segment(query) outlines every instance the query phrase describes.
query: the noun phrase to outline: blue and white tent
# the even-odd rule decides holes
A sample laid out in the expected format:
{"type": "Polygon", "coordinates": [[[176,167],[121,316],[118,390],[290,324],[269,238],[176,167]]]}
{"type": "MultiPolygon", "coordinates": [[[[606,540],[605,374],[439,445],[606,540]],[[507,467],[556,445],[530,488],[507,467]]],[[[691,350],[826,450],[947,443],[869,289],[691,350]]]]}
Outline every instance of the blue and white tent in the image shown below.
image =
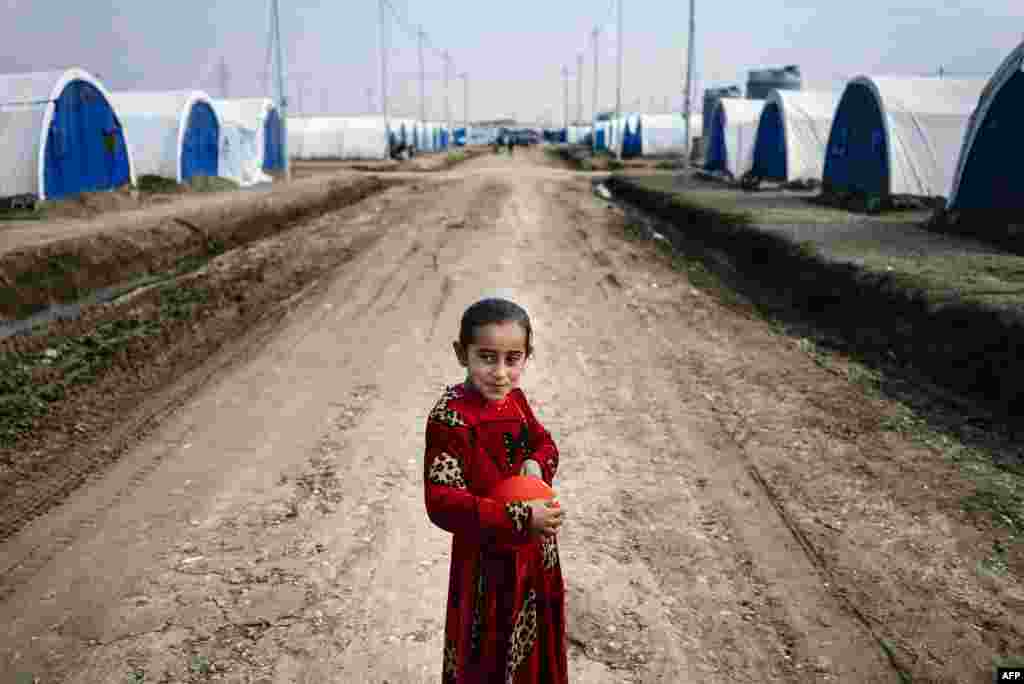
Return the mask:
{"type": "Polygon", "coordinates": [[[137,176],[154,175],[172,179],[179,183],[185,182],[194,176],[218,176],[220,145],[220,123],[209,96],[201,91],[179,91],[175,92],[112,92],[112,100],[128,132],[128,141],[137,176]]]}
{"type": "Polygon", "coordinates": [[[753,166],[753,154],[757,128],[761,113],[765,105],[765,101],[736,98],[722,98],[718,102],[710,119],[711,131],[706,131],[708,138],[705,165],[706,170],[727,173],[735,179],[741,179],[753,166]]]}
{"type": "Polygon", "coordinates": [[[63,71],[0,75],[0,197],[33,195],[41,199],[54,199],[86,192],[109,190],[136,181],[135,173],[125,131],[107,90],[96,78],[82,69],[73,68],[63,71]]]}
{"type": "Polygon", "coordinates": [[[828,188],[877,196],[905,195],[931,197],[950,197],[958,156],[971,115],[985,86],[984,81],[946,78],[860,76],[848,82],[837,107],[830,132],[822,182],[828,188]]]}
{"type": "Polygon", "coordinates": [[[949,203],[951,209],[973,209],[1024,210],[1024,182],[1022,184],[1019,163],[1024,157],[1024,50],[1023,42],[1007,57],[988,82],[972,115],[961,147],[949,203]]]}
{"type": "Polygon", "coordinates": [[[222,129],[221,142],[221,165],[230,171],[221,170],[221,175],[235,180],[244,185],[269,179],[263,172],[276,172],[284,170],[283,126],[280,114],[270,98],[243,98],[239,99],[215,99],[212,104],[219,117],[222,129]]]}
{"type": "Polygon", "coordinates": [[[752,173],[762,179],[784,182],[802,180],[821,180],[829,135],[840,96],[839,92],[823,91],[774,90],[769,94],[759,120],[755,141],[752,173]]]}

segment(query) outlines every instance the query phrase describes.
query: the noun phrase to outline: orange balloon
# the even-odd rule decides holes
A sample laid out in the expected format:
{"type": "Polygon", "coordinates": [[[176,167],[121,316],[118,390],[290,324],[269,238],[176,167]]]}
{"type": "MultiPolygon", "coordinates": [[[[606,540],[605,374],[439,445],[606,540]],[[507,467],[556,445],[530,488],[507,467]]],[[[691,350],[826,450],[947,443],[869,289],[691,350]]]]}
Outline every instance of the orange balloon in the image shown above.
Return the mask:
{"type": "Polygon", "coordinates": [[[550,500],[555,498],[555,492],[547,483],[537,477],[517,475],[503,479],[491,492],[489,498],[495,499],[504,503],[518,501],[526,501],[540,499],[550,500]]]}

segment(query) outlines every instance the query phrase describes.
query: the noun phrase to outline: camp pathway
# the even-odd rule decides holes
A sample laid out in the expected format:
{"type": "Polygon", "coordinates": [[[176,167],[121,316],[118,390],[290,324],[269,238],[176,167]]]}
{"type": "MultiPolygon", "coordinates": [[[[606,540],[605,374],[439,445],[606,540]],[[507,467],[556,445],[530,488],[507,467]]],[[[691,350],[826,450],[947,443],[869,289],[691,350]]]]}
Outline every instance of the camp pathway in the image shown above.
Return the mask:
{"type": "MultiPolygon", "coordinates": [[[[649,247],[622,239],[622,213],[594,197],[587,182],[535,173],[539,151],[472,159],[460,180],[424,180],[418,189],[394,189],[396,200],[380,219],[381,240],[340,269],[326,290],[303,301],[271,337],[222,370],[118,465],[0,548],[0,567],[14,567],[61,534],[74,538],[0,606],[0,682],[28,672],[43,682],[438,682],[441,675],[442,631],[450,536],[428,522],[422,500],[424,418],[447,384],[462,379],[451,347],[463,309],[485,295],[507,296],[523,304],[534,320],[536,350],[522,387],[563,454],[556,487],[569,516],[558,540],[569,592],[570,673],[573,682],[899,682],[897,670],[844,593],[867,586],[890,605],[888,585],[850,580],[837,593],[835,574],[809,549],[792,501],[778,500],[773,460],[794,466],[827,397],[856,401],[852,391],[765,327],[723,307],[655,259],[649,247]],[[759,410],[772,417],[764,432],[753,424],[759,410]]],[[[908,622],[932,630],[918,609],[939,614],[928,644],[938,656],[936,673],[978,673],[960,648],[984,652],[984,642],[944,638],[938,629],[952,625],[940,587],[927,585],[936,606],[905,603],[908,622]]],[[[854,510],[848,523],[858,542],[840,550],[836,562],[870,561],[883,577],[916,562],[902,547],[875,552],[876,530],[854,510]]],[[[854,460],[849,443],[823,447],[797,476],[818,478],[837,502],[819,469],[854,460]]],[[[935,520],[912,531],[933,543],[939,536],[935,520]]],[[[877,504],[884,491],[843,499],[877,504]]],[[[910,650],[930,636],[905,631],[910,650]]],[[[908,514],[890,501],[890,522],[908,514]]]]}

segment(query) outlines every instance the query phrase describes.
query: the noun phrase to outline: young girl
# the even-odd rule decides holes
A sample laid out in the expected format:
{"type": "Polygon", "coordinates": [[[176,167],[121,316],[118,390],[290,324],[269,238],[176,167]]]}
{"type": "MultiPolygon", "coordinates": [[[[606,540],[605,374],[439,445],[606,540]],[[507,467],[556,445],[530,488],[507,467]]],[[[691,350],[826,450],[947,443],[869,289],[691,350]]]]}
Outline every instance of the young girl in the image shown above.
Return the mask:
{"type": "Polygon", "coordinates": [[[462,317],[459,339],[454,345],[457,358],[468,374],[464,383],[447,387],[427,419],[424,480],[426,509],[432,522],[453,535],[443,659],[443,684],[568,684],[565,620],[565,590],[555,540],[565,509],[542,500],[503,504],[486,496],[499,482],[510,475],[525,474],[540,477],[551,486],[558,464],[558,452],[549,434],[537,420],[518,384],[532,351],[532,329],[528,315],[520,306],[503,299],[485,299],[471,306],[462,317]]]}

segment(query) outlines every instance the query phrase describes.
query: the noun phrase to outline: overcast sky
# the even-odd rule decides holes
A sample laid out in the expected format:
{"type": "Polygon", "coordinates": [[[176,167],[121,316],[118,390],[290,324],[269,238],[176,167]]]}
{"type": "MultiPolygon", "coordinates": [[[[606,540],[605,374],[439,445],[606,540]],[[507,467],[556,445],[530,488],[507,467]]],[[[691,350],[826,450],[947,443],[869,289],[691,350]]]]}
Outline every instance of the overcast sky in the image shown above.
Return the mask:
{"type": "MultiPolygon", "coordinates": [[[[805,89],[840,89],[844,79],[859,74],[925,74],[939,69],[985,77],[1024,37],[1024,0],[978,0],[969,7],[939,0],[858,0],[854,2],[832,0],[697,0],[697,87],[745,82],[747,69],[798,63],[803,73],[805,89]]],[[[220,59],[227,61],[229,96],[269,94],[265,78],[269,25],[268,0],[0,0],[0,72],[37,71],[78,65],[98,75],[111,90],[156,90],[200,88],[221,96],[220,59]]],[[[562,65],[576,72],[576,53],[584,51],[584,117],[590,117],[594,68],[591,30],[599,25],[599,101],[601,108],[614,107],[617,58],[615,0],[522,0],[497,3],[463,0],[391,0],[406,22],[423,27],[433,48],[450,51],[456,72],[469,72],[470,115],[475,119],[514,116],[523,121],[562,117],[562,65]]],[[[380,105],[379,0],[280,0],[285,55],[293,113],[299,106],[307,113],[360,114],[380,105]]],[[[684,0],[624,1],[623,104],[629,109],[662,110],[667,102],[679,109],[687,39],[688,3],[684,0]]],[[[389,14],[392,115],[417,115],[419,89],[417,40],[389,14]]],[[[429,46],[426,52],[428,118],[444,116],[443,61],[429,46]]],[[[453,118],[462,118],[464,82],[453,80],[450,89],[453,118]]],[[[576,82],[570,81],[570,115],[576,114],[576,82]]]]}

